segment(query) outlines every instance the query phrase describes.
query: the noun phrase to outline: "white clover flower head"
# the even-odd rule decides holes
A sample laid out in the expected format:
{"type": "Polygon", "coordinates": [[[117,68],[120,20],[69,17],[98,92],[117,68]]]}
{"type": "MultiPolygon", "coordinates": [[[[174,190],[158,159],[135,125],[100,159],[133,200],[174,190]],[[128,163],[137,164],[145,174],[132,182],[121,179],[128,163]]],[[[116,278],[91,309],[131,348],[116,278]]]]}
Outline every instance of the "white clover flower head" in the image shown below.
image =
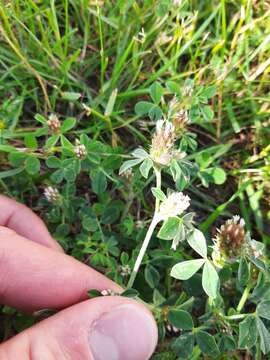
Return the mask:
{"type": "Polygon", "coordinates": [[[190,205],[190,200],[189,196],[185,195],[181,192],[174,192],[170,194],[169,194],[166,200],[161,203],[160,205],[159,212],[159,216],[161,220],[165,220],[171,217],[174,217],[182,214],[190,205]]]}
{"type": "Polygon", "coordinates": [[[105,289],[101,291],[101,295],[104,296],[112,296],[117,295],[116,292],[111,289],[105,289]]]}
{"type": "Polygon", "coordinates": [[[61,197],[61,196],[57,188],[50,186],[49,186],[44,189],[44,195],[48,202],[55,203],[59,201],[61,197]]]}
{"type": "Polygon", "coordinates": [[[85,145],[80,143],[81,142],[77,139],[76,139],[74,148],[74,152],[76,157],[81,160],[85,158],[87,155],[87,150],[85,145]]]}
{"type": "Polygon", "coordinates": [[[58,115],[51,113],[53,114],[50,114],[48,119],[47,122],[48,127],[51,133],[55,133],[54,134],[59,132],[61,127],[61,124],[57,116],[58,115]]]}
{"type": "Polygon", "coordinates": [[[121,175],[121,177],[127,181],[127,182],[131,182],[131,181],[133,177],[133,173],[132,168],[125,170],[121,175]]]}
{"type": "Polygon", "coordinates": [[[123,277],[128,277],[126,276],[130,275],[131,271],[131,269],[129,265],[128,264],[126,265],[121,265],[120,268],[120,275],[123,277]]]}

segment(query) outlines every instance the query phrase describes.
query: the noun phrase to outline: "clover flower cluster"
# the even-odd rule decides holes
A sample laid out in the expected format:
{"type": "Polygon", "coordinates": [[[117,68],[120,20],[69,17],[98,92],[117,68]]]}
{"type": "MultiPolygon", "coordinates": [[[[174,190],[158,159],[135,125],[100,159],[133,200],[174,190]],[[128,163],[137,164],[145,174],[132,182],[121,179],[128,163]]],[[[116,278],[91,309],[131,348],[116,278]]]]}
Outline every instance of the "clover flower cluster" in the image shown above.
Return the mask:
{"type": "Polygon", "coordinates": [[[123,277],[128,277],[126,276],[130,275],[131,271],[131,269],[129,265],[124,265],[120,266],[120,275],[123,277]]]}
{"type": "Polygon", "coordinates": [[[104,296],[111,296],[120,295],[113,290],[111,289],[105,289],[101,291],[101,295],[104,296]]]}
{"type": "Polygon", "coordinates": [[[50,186],[49,186],[44,189],[44,195],[47,200],[48,201],[52,203],[56,203],[60,201],[61,197],[61,196],[57,188],[50,186]]]}
{"type": "Polygon", "coordinates": [[[131,168],[126,170],[121,174],[121,177],[128,182],[131,182],[133,177],[133,172],[131,168]]]}
{"type": "Polygon", "coordinates": [[[170,164],[172,160],[175,156],[175,152],[174,145],[176,138],[175,129],[174,125],[170,122],[165,120],[158,120],[156,124],[156,130],[152,138],[150,153],[151,158],[156,164],[165,166],[170,164]]]}
{"type": "Polygon", "coordinates": [[[179,111],[175,113],[172,117],[172,121],[175,128],[175,130],[178,136],[180,136],[186,131],[186,127],[189,122],[190,122],[189,119],[187,110],[179,110],[179,111]]]}
{"type": "Polygon", "coordinates": [[[61,123],[58,118],[57,115],[53,114],[50,114],[48,119],[47,121],[47,125],[49,129],[52,134],[56,134],[59,133],[61,127],[61,123]]]}
{"type": "Polygon", "coordinates": [[[237,260],[241,255],[250,255],[256,257],[262,256],[262,250],[257,241],[251,240],[250,235],[245,229],[245,221],[237,215],[231,219],[227,220],[217,231],[217,235],[214,239],[214,243],[212,256],[214,263],[218,266],[222,267],[225,262],[233,262],[237,260]]]}
{"type": "Polygon", "coordinates": [[[189,196],[185,195],[181,192],[172,192],[172,193],[168,195],[166,200],[162,202],[161,202],[158,214],[159,219],[161,220],[165,220],[171,217],[175,217],[182,214],[190,205],[190,200],[189,196]]]}
{"type": "Polygon", "coordinates": [[[80,142],[77,138],[75,141],[74,151],[75,155],[78,159],[83,160],[87,155],[87,150],[85,145],[80,143],[80,142]]]}

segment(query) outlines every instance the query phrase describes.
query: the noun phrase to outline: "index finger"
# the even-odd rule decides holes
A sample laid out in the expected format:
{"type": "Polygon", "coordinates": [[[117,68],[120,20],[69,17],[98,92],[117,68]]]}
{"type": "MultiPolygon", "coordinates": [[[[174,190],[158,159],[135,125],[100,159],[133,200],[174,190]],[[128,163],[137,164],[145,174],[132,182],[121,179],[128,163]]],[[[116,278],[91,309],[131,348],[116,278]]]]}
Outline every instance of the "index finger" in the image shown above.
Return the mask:
{"type": "Polygon", "coordinates": [[[9,228],[13,230],[20,235],[28,239],[58,251],[63,251],[62,247],[52,238],[47,228],[43,222],[34,212],[24,205],[17,202],[5,196],[0,195],[0,226],[4,226],[9,228]]]}

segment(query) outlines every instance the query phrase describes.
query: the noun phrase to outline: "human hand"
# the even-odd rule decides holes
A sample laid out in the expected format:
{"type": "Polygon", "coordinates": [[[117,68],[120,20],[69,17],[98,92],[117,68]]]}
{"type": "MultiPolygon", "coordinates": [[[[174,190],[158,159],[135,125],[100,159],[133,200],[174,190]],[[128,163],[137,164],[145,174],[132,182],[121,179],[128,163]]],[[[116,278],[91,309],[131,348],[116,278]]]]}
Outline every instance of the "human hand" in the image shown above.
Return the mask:
{"type": "Polygon", "coordinates": [[[118,296],[101,297],[88,300],[87,291],[91,289],[111,289],[117,292],[122,291],[119,286],[94,270],[65,254],[62,249],[50,235],[44,224],[29,208],[3,196],[0,196],[0,303],[8,305],[28,312],[47,308],[58,309],[65,309],[47,319],[26,330],[0,345],[0,359],[12,360],[16,359],[25,360],[64,360],[68,359],[77,360],[145,360],[149,358],[154,350],[157,340],[157,329],[153,318],[149,311],[142,305],[133,300],[118,296]]]}

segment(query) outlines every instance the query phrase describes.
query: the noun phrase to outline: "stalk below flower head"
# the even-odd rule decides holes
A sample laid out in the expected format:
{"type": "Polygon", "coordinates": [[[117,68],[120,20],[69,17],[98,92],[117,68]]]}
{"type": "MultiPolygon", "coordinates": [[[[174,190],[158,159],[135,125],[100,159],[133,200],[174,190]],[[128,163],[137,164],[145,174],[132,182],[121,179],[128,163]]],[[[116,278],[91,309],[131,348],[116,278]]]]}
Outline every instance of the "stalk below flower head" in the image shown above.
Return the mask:
{"type": "Polygon", "coordinates": [[[175,140],[175,129],[174,125],[170,122],[166,120],[158,120],[156,124],[156,131],[152,138],[152,142],[150,152],[151,157],[154,162],[160,165],[169,165],[175,154],[174,146],[175,140]]]}
{"type": "Polygon", "coordinates": [[[182,214],[190,205],[190,200],[189,196],[185,195],[181,192],[173,192],[167,196],[166,200],[163,201],[160,205],[160,207],[158,213],[158,218],[161,220],[166,220],[171,217],[175,217],[182,214]]]}

